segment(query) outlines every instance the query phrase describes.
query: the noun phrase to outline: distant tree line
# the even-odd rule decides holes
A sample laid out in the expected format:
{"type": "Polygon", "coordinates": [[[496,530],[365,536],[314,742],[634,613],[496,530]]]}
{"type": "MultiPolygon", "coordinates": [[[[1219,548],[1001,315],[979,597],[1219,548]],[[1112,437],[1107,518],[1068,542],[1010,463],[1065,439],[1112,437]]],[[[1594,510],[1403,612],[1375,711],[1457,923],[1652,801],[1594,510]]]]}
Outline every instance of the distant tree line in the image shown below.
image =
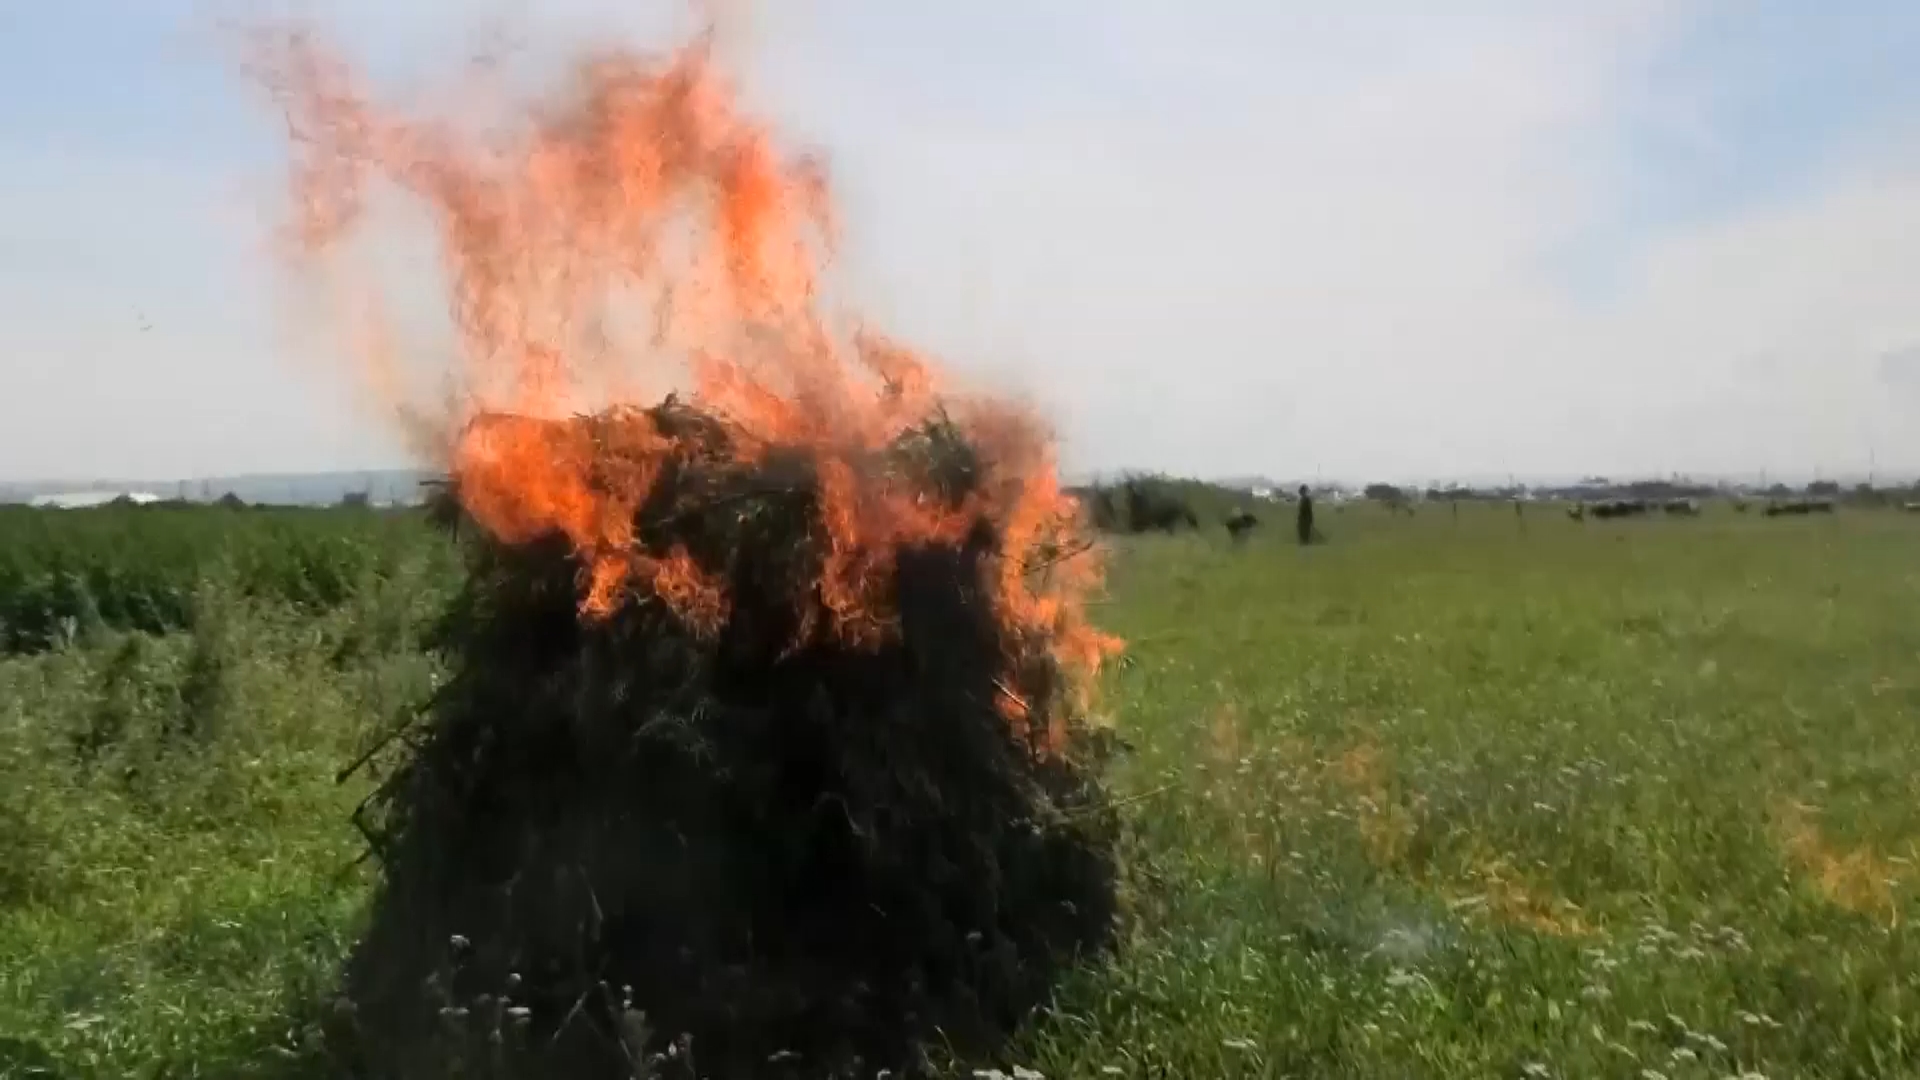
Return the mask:
{"type": "Polygon", "coordinates": [[[1138,474],[1125,477],[1116,482],[1093,484],[1074,489],[1092,525],[1103,532],[1122,534],[1172,533],[1218,527],[1223,527],[1255,501],[1248,490],[1154,474],[1138,474]]]}

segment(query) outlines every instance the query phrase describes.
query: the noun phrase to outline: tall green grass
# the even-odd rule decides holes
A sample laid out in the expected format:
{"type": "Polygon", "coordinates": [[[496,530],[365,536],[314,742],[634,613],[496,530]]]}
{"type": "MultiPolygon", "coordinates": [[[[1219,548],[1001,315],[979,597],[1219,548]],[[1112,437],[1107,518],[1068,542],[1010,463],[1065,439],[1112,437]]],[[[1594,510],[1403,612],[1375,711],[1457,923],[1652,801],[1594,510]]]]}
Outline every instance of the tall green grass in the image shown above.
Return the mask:
{"type": "Polygon", "coordinates": [[[314,613],[339,607],[369,579],[391,577],[405,560],[423,551],[423,517],[415,512],[329,511],[306,509],[246,509],[161,505],[54,511],[23,507],[0,507],[0,652],[18,654],[42,651],[75,636],[104,629],[162,633],[190,626],[194,593],[207,579],[220,579],[248,598],[286,603],[314,613]]]}
{"type": "Polygon", "coordinates": [[[1050,1075],[1341,1076],[1889,1077],[1919,1075],[1920,953],[1911,923],[1920,906],[1920,729],[1920,527],[1895,515],[1845,515],[1833,522],[1748,520],[1721,509],[1705,520],[1575,524],[1539,508],[1467,507],[1397,521],[1363,509],[1326,515],[1331,545],[1302,550],[1275,537],[1242,551],[1191,541],[1141,544],[1120,565],[1108,622],[1135,643],[1106,700],[1136,749],[1120,781],[1132,798],[1139,908],[1128,957],[1083,981],[1033,1034],[1025,1063],[1050,1075]]]}
{"type": "MultiPolygon", "coordinates": [[[[1544,508],[1466,507],[1397,518],[1363,508],[1322,511],[1329,544],[1301,550],[1278,528],[1236,550],[1219,534],[1122,541],[1102,621],[1131,641],[1099,701],[1131,748],[1113,778],[1128,817],[1129,923],[1123,955],[1080,974],[1002,1066],[1062,1077],[1920,1077],[1920,953],[1911,927],[1920,895],[1920,521],[1891,512],[1772,522],[1716,508],[1700,521],[1571,522],[1544,508]]],[[[431,691],[436,670],[419,637],[453,580],[448,547],[424,530],[352,535],[364,519],[315,515],[312,534],[393,546],[332,600],[195,570],[176,626],[154,634],[112,628],[0,662],[0,1075],[79,1075],[326,1075],[316,1047],[336,966],[353,938],[367,882],[349,817],[365,781],[336,785],[334,771],[431,691]]],[[[249,526],[232,515],[192,525],[216,551],[249,526]]],[[[161,550],[130,525],[122,566],[161,550]]]]}

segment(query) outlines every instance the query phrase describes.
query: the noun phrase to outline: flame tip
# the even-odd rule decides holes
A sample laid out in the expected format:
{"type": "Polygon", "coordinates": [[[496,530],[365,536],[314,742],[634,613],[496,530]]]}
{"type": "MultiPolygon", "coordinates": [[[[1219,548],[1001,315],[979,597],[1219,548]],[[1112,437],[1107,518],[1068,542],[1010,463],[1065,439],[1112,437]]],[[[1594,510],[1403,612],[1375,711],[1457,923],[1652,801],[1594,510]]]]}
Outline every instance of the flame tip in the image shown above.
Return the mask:
{"type": "Polygon", "coordinates": [[[996,614],[1010,640],[1046,642],[1060,666],[1092,673],[1111,642],[1085,622],[1081,603],[1100,576],[1097,551],[1031,571],[1034,557],[1073,543],[1076,502],[1060,490],[1048,429],[1027,406],[983,396],[947,395],[939,365],[876,325],[853,317],[838,332],[821,299],[837,236],[826,160],[817,153],[785,153],[767,125],[741,112],[732,86],[717,69],[718,16],[677,50],[657,57],[602,46],[581,57],[565,92],[493,141],[460,138],[444,119],[410,117],[377,106],[310,26],[289,22],[258,38],[259,75],[285,113],[295,145],[288,252],[344,298],[371,384],[423,447],[438,447],[466,513],[506,543],[561,533],[581,560],[581,617],[608,619],[625,604],[660,599],[700,632],[718,632],[733,611],[721,579],[680,545],[659,556],[635,541],[636,519],[663,476],[688,458],[721,454],[733,468],[763,468],[785,449],[810,459],[826,555],[817,584],[826,633],[870,643],[893,627],[895,556],[912,545],[964,545],[983,520],[993,526],[1001,559],[983,572],[996,614]],[[369,186],[377,179],[426,208],[440,240],[456,366],[437,406],[411,393],[373,284],[335,254],[371,222],[369,186]],[[917,457],[902,448],[910,438],[949,439],[959,481],[944,477],[938,447],[917,457]]]}

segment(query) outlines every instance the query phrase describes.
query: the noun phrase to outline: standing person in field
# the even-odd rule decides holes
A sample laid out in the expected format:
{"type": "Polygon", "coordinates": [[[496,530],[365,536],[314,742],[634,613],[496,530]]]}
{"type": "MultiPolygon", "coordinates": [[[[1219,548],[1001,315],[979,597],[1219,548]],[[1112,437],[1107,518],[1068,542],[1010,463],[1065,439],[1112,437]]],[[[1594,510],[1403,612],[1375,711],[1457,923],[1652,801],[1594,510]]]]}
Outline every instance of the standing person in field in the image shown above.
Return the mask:
{"type": "Polygon", "coordinates": [[[1314,533],[1314,520],[1312,499],[1308,487],[1304,484],[1300,486],[1296,519],[1296,525],[1299,543],[1303,546],[1311,544],[1314,533]]]}

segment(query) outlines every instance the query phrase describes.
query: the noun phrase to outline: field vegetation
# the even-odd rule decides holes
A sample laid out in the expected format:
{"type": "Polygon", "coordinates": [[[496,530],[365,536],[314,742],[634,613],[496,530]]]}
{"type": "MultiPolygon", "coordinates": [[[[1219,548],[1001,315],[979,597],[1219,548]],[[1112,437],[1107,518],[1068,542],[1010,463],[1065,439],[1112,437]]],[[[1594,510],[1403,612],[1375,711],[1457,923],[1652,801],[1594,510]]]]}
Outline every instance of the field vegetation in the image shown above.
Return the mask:
{"type": "MultiPolygon", "coordinates": [[[[1701,519],[1572,522],[1550,508],[1465,505],[1409,518],[1362,506],[1321,512],[1329,544],[1297,548],[1279,508],[1248,544],[1232,546],[1210,510],[1196,531],[1121,537],[1100,621],[1130,644],[1106,677],[1097,706],[1126,744],[1110,779],[1125,816],[1126,913],[1120,954],[1075,976],[1004,1061],[968,1064],[1061,1077],[1920,1077],[1920,728],[1920,519],[1885,510],[1773,521],[1712,505],[1701,519]]],[[[362,927],[370,875],[351,815],[374,779],[336,774],[430,697],[442,673],[423,636],[460,584],[453,546],[414,513],[115,508],[0,514],[0,1077],[331,1076],[320,1032],[338,1021],[338,968],[362,927]]]]}

